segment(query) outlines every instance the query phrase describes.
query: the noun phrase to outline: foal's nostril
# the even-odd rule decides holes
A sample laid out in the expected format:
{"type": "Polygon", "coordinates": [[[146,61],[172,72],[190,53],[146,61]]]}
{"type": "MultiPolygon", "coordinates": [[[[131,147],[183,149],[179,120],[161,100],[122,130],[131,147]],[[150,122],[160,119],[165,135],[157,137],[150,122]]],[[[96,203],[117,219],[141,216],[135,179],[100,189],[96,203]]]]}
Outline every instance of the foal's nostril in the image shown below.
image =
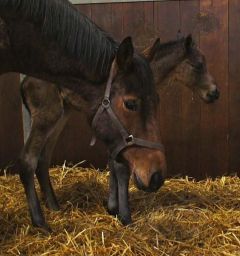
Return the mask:
{"type": "Polygon", "coordinates": [[[217,88],[215,91],[215,99],[218,99],[220,96],[220,92],[217,88]]]}
{"type": "Polygon", "coordinates": [[[219,98],[220,94],[219,90],[217,88],[216,90],[211,92],[207,94],[208,100],[209,103],[213,102],[219,98]]]}
{"type": "Polygon", "coordinates": [[[154,173],[151,178],[149,187],[150,187],[151,190],[154,191],[158,190],[164,183],[164,179],[161,174],[161,173],[157,171],[157,172],[154,173]]]}
{"type": "Polygon", "coordinates": [[[135,183],[138,189],[141,190],[146,190],[146,188],[141,179],[134,173],[134,177],[135,183]]]}

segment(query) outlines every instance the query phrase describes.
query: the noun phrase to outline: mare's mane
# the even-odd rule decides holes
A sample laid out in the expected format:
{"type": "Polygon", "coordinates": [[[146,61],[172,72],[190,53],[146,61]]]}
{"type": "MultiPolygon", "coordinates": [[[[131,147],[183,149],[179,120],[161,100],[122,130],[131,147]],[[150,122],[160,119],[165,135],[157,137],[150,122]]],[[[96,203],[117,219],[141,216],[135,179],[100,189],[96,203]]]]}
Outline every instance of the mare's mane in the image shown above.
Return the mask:
{"type": "Polygon", "coordinates": [[[37,24],[40,24],[43,35],[56,41],[71,56],[77,58],[88,68],[100,74],[106,74],[109,70],[110,66],[118,45],[108,34],[101,29],[88,18],[82,14],[67,0],[0,0],[0,7],[10,11],[18,12],[23,16],[31,20],[37,24]]]}

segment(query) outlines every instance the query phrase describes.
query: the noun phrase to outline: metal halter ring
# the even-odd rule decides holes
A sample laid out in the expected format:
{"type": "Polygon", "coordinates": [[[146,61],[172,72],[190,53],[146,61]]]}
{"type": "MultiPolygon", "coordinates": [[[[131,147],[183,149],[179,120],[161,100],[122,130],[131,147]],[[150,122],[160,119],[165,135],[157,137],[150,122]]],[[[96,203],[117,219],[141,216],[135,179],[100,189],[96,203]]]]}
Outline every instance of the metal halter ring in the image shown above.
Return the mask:
{"type": "Polygon", "coordinates": [[[134,139],[133,135],[129,135],[125,140],[128,146],[129,145],[133,145],[134,143],[134,139]]]}
{"type": "Polygon", "coordinates": [[[104,98],[102,101],[102,105],[104,108],[108,108],[110,105],[110,99],[108,98],[104,98]]]}

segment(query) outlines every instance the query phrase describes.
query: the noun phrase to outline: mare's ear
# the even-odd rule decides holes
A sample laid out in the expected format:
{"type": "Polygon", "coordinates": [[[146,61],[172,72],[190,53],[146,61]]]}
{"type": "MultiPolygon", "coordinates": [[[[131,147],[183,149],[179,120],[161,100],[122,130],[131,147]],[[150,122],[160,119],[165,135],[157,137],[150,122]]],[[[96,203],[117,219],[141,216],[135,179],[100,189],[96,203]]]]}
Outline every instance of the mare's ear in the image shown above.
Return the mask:
{"type": "Polygon", "coordinates": [[[187,51],[191,50],[194,45],[194,42],[191,34],[189,34],[185,39],[185,45],[186,51],[187,51]]]}
{"type": "Polygon", "coordinates": [[[126,37],[121,43],[117,51],[116,58],[116,63],[119,69],[125,71],[132,65],[133,59],[134,50],[131,37],[126,37]]]}
{"type": "Polygon", "coordinates": [[[160,44],[160,38],[157,38],[153,44],[154,45],[152,45],[144,50],[142,53],[145,58],[149,61],[151,62],[153,59],[156,53],[159,48],[160,44]]]}

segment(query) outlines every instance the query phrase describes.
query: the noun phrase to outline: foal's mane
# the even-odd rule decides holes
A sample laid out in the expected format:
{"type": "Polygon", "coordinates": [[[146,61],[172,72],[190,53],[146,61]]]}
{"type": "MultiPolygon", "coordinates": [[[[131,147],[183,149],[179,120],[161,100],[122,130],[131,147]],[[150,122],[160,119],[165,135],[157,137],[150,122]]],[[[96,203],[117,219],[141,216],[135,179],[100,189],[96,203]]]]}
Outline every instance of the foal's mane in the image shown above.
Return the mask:
{"type": "Polygon", "coordinates": [[[0,8],[2,7],[8,10],[12,10],[20,13],[24,16],[31,19],[34,23],[40,24],[42,33],[47,37],[56,41],[71,56],[79,59],[88,68],[100,74],[106,74],[110,67],[112,60],[117,48],[117,43],[105,32],[84,15],[79,12],[68,0],[0,0],[0,8]]]}

